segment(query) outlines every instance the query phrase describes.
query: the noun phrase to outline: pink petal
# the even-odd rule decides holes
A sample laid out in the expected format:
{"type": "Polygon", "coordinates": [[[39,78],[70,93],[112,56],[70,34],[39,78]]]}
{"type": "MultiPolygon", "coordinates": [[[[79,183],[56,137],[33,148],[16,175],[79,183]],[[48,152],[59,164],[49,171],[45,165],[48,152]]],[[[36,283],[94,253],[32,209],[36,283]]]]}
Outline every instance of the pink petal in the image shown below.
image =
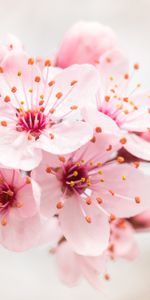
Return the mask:
{"type": "Polygon", "coordinates": [[[128,60],[127,57],[117,48],[115,48],[105,53],[100,59],[100,64],[97,65],[97,68],[99,72],[101,78],[102,84],[104,87],[105,92],[108,91],[110,92],[110,89],[114,87],[114,84],[117,84],[121,90],[125,90],[126,86],[127,88],[128,81],[126,80],[124,80],[124,76],[127,72],[128,74],[129,66],[128,60]],[[110,80],[111,75],[113,78],[113,80],[110,80]]]}
{"type": "Polygon", "coordinates": [[[99,189],[99,195],[103,200],[102,207],[107,211],[119,217],[129,217],[137,214],[143,211],[150,206],[150,202],[148,193],[149,187],[149,177],[139,170],[131,166],[132,165],[122,164],[122,165],[114,163],[111,163],[103,167],[103,174],[104,182],[99,189]],[[141,201],[139,203],[136,202],[136,199],[141,201]]]}
{"type": "Polygon", "coordinates": [[[38,215],[36,215],[30,218],[26,218],[20,219],[16,218],[16,216],[11,210],[11,212],[7,218],[7,225],[3,226],[0,226],[0,244],[4,246],[6,248],[12,251],[21,252],[19,251],[24,251],[35,246],[40,235],[41,223],[40,219],[38,215]]]}
{"type": "MultiPolygon", "coordinates": [[[[109,235],[109,226],[107,217],[102,213],[92,207],[90,211],[90,217],[92,218],[92,222],[90,224],[86,221],[84,216],[81,210],[81,204],[83,207],[83,203],[80,203],[78,197],[73,196],[66,200],[64,207],[60,212],[60,220],[62,231],[65,237],[66,237],[74,251],[81,255],[89,255],[96,256],[103,252],[106,248],[108,243],[109,235]]],[[[86,208],[83,209],[86,211],[86,208]]]]}
{"type": "Polygon", "coordinates": [[[22,50],[23,52],[23,47],[22,43],[15,35],[9,34],[8,33],[7,40],[7,46],[9,50],[13,50],[20,51],[22,50]]]}
{"type": "Polygon", "coordinates": [[[72,64],[78,63],[80,64],[85,63],[89,63],[94,64],[98,60],[99,56],[106,52],[109,49],[116,45],[116,38],[114,32],[108,27],[102,25],[97,22],[82,22],[77,23],[71,27],[65,35],[58,53],[57,61],[57,65],[64,68],[72,64]]]}
{"type": "Polygon", "coordinates": [[[20,189],[18,186],[17,197],[16,195],[18,203],[21,203],[22,206],[21,207],[16,209],[16,217],[24,218],[31,217],[37,213],[39,209],[40,203],[40,197],[41,193],[40,192],[40,188],[36,182],[34,180],[30,179],[32,183],[26,184],[24,179],[22,179],[22,185],[20,185],[20,189]]]}
{"type": "Polygon", "coordinates": [[[118,135],[120,134],[120,130],[115,121],[111,118],[108,116],[98,111],[96,107],[89,107],[88,109],[84,109],[83,111],[83,115],[85,120],[90,123],[90,124],[93,128],[94,129],[98,127],[100,127],[103,133],[114,134],[114,135],[118,135]]]}
{"type": "Polygon", "coordinates": [[[41,165],[37,168],[32,171],[32,178],[35,179],[42,188],[41,199],[41,212],[44,216],[48,217],[52,217],[54,214],[58,213],[58,210],[56,206],[58,202],[61,202],[63,195],[62,191],[61,190],[61,183],[54,175],[47,172],[46,170],[50,165],[45,162],[45,168],[43,168],[43,165],[41,165]]]}
{"type": "Polygon", "coordinates": [[[126,150],[135,156],[140,158],[144,160],[150,160],[150,142],[137,135],[133,133],[134,134],[130,133],[132,134],[128,134],[127,138],[127,142],[124,146],[126,150]]]}
{"type": "Polygon", "coordinates": [[[36,167],[40,162],[42,157],[41,150],[37,149],[34,148],[34,142],[27,139],[26,133],[22,132],[22,133],[15,131],[9,130],[9,128],[3,128],[1,126],[0,131],[1,135],[0,136],[0,163],[5,165],[6,166],[13,168],[25,170],[30,170],[36,167]]]}
{"type": "Polygon", "coordinates": [[[148,130],[150,123],[150,114],[148,110],[148,108],[143,106],[137,110],[128,114],[126,117],[125,121],[121,127],[123,129],[132,132],[130,131],[139,132],[144,132],[148,130]]]}
{"type": "Polygon", "coordinates": [[[66,154],[71,152],[75,150],[83,145],[87,142],[89,141],[92,136],[92,128],[86,123],[82,121],[77,121],[75,122],[69,123],[65,122],[59,123],[59,124],[52,127],[49,131],[44,134],[42,134],[37,142],[37,147],[42,148],[42,149],[51,153],[58,154],[66,154]]]}
{"type": "Polygon", "coordinates": [[[102,291],[102,287],[101,283],[100,272],[96,272],[94,269],[90,268],[89,267],[88,265],[84,264],[82,266],[82,273],[83,275],[89,283],[90,284],[96,289],[99,291],[102,291]]]}
{"type": "Polygon", "coordinates": [[[68,242],[64,242],[58,246],[56,254],[56,257],[59,270],[59,274],[62,281],[66,284],[70,286],[71,286],[75,285],[78,281],[81,275],[80,265],[78,256],[75,252],[74,253],[70,247],[68,242]]]}
{"type": "Polygon", "coordinates": [[[58,218],[56,217],[54,217],[50,219],[45,218],[44,220],[42,217],[42,224],[40,232],[40,235],[37,244],[37,246],[41,245],[48,244],[51,249],[55,248],[57,244],[61,239],[62,238],[62,234],[61,229],[59,225],[58,218]]]}
{"type": "Polygon", "coordinates": [[[20,107],[20,103],[19,105],[20,100],[25,102],[24,103],[24,109],[26,110],[30,108],[31,108],[31,94],[28,90],[32,88],[33,91],[32,96],[32,103],[33,105],[33,101],[37,102],[36,96],[38,95],[36,94],[37,88],[37,84],[34,80],[36,76],[40,76],[41,74],[39,69],[37,65],[35,64],[32,65],[28,64],[28,56],[22,51],[12,51],[7,55],[3,62],[1,66],[3,70],[3,74],[0,74],[1,94],[4,98],[7,94],[10,97],[11,101],[15,107],[20,107]],[[11,92],[11,89],[15,86],[16,90],[15,94],[11,92]],[[21,72],[21,76],[17,76],[18,72],[21,72]]]}
{"type": "Polygon", "coordinates": [[[132,226],[127,221],[123,224],[125,225],[122,227],[117,226],[117,222],[114,224],[112,224],[112,231],[110,244],[111,242],[114,246],[114,256],[115,258],[119,258],[122,257],[122,258],[131,260],[136,258],[138,253],[138,247],[135,238],[135,232],[132,226]]]}
{"type": "Polygon", "coordinates": [[[50,100],[46,107],[45,112],[48,112],[51,108],[55,108],[55,112],[53,113],[54,118],[61,118],[67,114],[72,111],[72,107],[79,107],[80,110],[84,106],[88,106],[92,101],[95,94],[98,89],[99,85],[99,78],[98,73],[94,67],[90,65],[74,65],[69,67],[58,74],[58,75],[54,77],[54,85],[47,90],[48,93],[50,93],[50,100]],[[56,94],[61,93],[61,96],[58,101],[56,94]],[[84,102],[86,98],[86,103],[84,102]]]}

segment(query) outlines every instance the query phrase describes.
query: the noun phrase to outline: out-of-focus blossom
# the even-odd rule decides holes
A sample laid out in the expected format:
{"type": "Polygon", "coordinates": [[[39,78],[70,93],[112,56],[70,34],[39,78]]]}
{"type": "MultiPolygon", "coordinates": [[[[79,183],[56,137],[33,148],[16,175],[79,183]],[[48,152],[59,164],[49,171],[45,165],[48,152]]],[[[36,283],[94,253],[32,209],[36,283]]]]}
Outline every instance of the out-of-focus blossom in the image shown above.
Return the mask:
{"type": "Polygon", "coordinates": [[[6,43],[0,43],[0,64],[3,61],[10,52],[19,51],[24,51],[24,48],[21,42],[16,36],[12,35],[8,35],[7,38],[6,43]]]}
{"type": "Polygon", "coordinates": [[[117,39],[114,33],[111,28],[102,25],[97,22],[78,22],[66,32],[59,50],[57,56],[56,65],[60,67],[65,68],[71,65],[76,63],[80,64],[85,63],[95,64],[99,57],[109,50],[117,45],[117,39]]]}
{"type": "Polygon", "coordinates": [[[70,286],[72,286],[78,283],[79,279],[81,279],[81,277],[84,277],[94,288],[101,289],[101,280],[103,276],[106,271],[106,265],[107,257],[106,253],[100,255],[95,257],[89,256],[78,255],[78,254],[74,252],[67,241],[63,241],[56,249],[56,258],[58,266],[59,274],[60,277],[62,281],[66,284],[70,286]]]}
{"type": "Polygon", "coordinates": [[[135,239],[135,230],[134,230],[132,225],[127,221],[123,219],[120,219],[113,222],[112,221],[111,228],[110,240],[109,242],[108,253],[111,258],[116,260],[119,258],[128,259],[126,260],[131,260],[136,258],[138,254],[138,248],[137,243],[135,239]]]}
{"type": "Polygon", "coordinates": [[[147,194],[147,190],[149,185],[149,178],[137,169],[127,164],[120,164],[120,161],[111,161],[113,152],[117,150],[118,144],[118,136],[100,133],[102,128],[96,126],[97,122],[95,118],[95,135],[89,143],[73,153],[66,156],[58,156],[45,153],[41,164],[32,173],[33,178],[38,182],[42,189],[41,204],[41,213],[48,217],[57,214],[59,218],[63,234],[75,251],[80,254],[87,255],[92,255],[96,256],[104,251],[108,247],[110,225],[109,222],[116,217],[129,217],[143,211],[149,206],[149,199],[147,194]]]}
{"type": "MultiPolygon", "coordinates": [[[[111,232],[109,244],[108,249],[102,254],[96,257],[80,255],[74,252],[69,243],[69,242],[62,237],[53,251],[56,257],[56,261],[58,266],[59,275],[62,281],[66,284],[70,286],[76,285],[81,277],[85,278],[93,287],[97,289],[102,290],[103,283],[103,279],[109,280],[109,276],[107,272],[109,269],[109,260],[112,259],[116,261],[123,258],[124,259],[131,260],[137,258],[138,250],[134,235],[135,232],[132,227],[126,220],[120,219],[111,223],[111,232]]],[[[57,230],[59,230],[58,223],[57,225],[57,230]]]]}
{"type": "Polygon", "coordinates": [[[0,158],[0,162],[7,166],[17,168],[24,170],[30,170],[39,164],[42,158],[42,154],[41,149],[52,153],[61,154],[70,152],[76,149],[90,140],[93,134],[92,128],[80,118],[80,108],[84,107],[88,108],[90,102],[98,87],[98,75],[94,67],[89,65],[76,65],[61,71],[57,69],[51,68],[49,60],[45,61],[45,68],[42,75],[40,70],[34,62],[33,58],[29,58],[23,53],[11,53],[3,62],[0,68],[0,158]]]}
{"type": "MultiPolygon", "coordinates": [[[[122,143],[125,149],[132,154],[138,158],[146,160],[150,160],[150,142],[142,135],[149,134],[150,128],[150,96],[148,92],[144,92],[142,93],[139,89],[141,84],[138,84],[131,89],[129,89],[129,84],[131,84],[131,80],[135,71],[140,67],[135,63],[133,73],[130,74],[128,70],[128,61],[119,50],[112,50],[106,54],[101,57],[97,66],[100,76],[100,85],[99,92],[96,99],[98,109],[97,114],[93,112],[93,114],[98,116],[99,112],[103,113],[113,120],[116,125],[121,131],[124,136],[122,143]]],[[[89,117],[89,121],[92,114],[90,110],[89,117]]]]}

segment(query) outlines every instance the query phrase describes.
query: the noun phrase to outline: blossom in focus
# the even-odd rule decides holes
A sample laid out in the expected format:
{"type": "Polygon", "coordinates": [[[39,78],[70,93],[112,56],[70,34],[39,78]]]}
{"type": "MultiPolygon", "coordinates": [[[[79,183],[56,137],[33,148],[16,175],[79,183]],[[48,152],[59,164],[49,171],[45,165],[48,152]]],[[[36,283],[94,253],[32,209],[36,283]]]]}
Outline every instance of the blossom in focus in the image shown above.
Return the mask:
{"type": "Polygon", "coordinates": [[[40,198],[40,190],[36,182],[32,179],[27,176],[22,176],[18,170],[13,170],[4,168],[0,168],[0,244],[9,249],[15,251],[22,251],[27,249],[33,246],[36,242],[38,238],[41,225],[38,212],[39,212],[40,198]]]}
{"type": "Polygon", "coordinates": [[[68,68],[62,71],[60,69],[51,67],[49,59],[45,61],[45,67],[41,75],[41,71],[35,63],[33,58],[29,58],[23,53],[11,53],[2,63],[0,69],[0,162],[4,165],[14,168],[18,168],[24,170],[30,170],[39,164],[42,158],[42,154],[41,149],[52,153],[61,154],[71,152],[87,142],[92,137],[93,131],[90,125],[83,121],[80,115],[80,110],[84,105],[87,108],[97,89],[98,85],[98,75],[94,67],[89,65],[76,65],[68,68]]]}
{"type": "MultiPolygon", "coordinates": [[[[134,64],[133,72],[130,75],[129,71],[128,62],[126,58],[119,50],[115,49],[108,52],[101,57],[97,66],[100,76],[100,86],[99,91],[96,98],[97,112],[97,119],[99,111],[100,112],[108,116],[109,119],[110,117],[124,135],[124,139],[123,144],[124,148],[133,155],[141,159],[150,160],[150,143],[148,139],[146,139],[145,135],[149,134],[150,128],[150,95],[148,92],[144,92],[140,91],[140,86],[139,82],[136,86],[133,86],[133,88],[129,88],[132,84],[131,80],[134,74],[139,68],[139,64],[134,64]]],[[[89,121],[91,117],[91,113],[89,113],[89,121]]]]}
{"type": "Polygon", "coordinates": [[[60,67],[65,68],[71,65],[76,63],[81,64],[86,63],[95,64],[99,57],[106,52],[117,45],[117,39],[112,29],[106,26],[101,25],[97,22],[82,22],[77,23],[71,27],[64,37],[61,45],[57,55],[56,65],[60,67]]]}
{"type": "Polygon", "coordinates": [[[8,35],[7,38],[6,43],[0,43],[0,63],[4,60],[9,53],[15,51],[23,51],[23,46],[21,42],[16,36],[12,35],[8,35]]]}
{"type": "Polygon", "coordinates": [[[65,237],[69,242],[74,251],[82,255],[90,255],[97,256],[107,248],[110,234],[110,222],[117,217],[129,217],[143,211],[148,207],[149,203],[147,192],[149,184],[149,177],[145,175],[137,169],[127,164],[121,164],[119,159],[113,161],[113,153],[119,147],[118,136],[111,134],[105,134],[101,132],[102,128],[95,126],[95,135],[90,142],[76,151],[65,156],[58,156],[44,153],[43,159],[39,167],[33,170],[32,176],[39,184],[42,190],[41,201],[41,213],[46,216],[59,215],[59,220],[61,225],[61,229],[65,237]]]}

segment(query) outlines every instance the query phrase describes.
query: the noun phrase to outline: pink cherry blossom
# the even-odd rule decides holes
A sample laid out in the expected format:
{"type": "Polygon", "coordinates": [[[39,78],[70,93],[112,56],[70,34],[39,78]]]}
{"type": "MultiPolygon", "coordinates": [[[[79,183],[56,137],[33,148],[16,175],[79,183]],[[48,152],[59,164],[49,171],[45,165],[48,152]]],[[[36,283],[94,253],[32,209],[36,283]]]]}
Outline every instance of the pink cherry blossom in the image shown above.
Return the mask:
{"type": "Polygon", "coordinates": [[[16,36],[12,35],[8,35],[6,41],[6,43],[1,43],[0,46],[0,63],[4,60],[9,53],[11,50],[11,52],[14,51],[23,51],[23,46],[19,39],[16,36]]]}
{"type": "Polygon", "coordinates": [[[34,62],[33,58],[29,58],[23,53],[11,53],[4,61],[0,68],[0,95],[1,93],[0,103],[0,162],[5,165],[14,168],[18,168],[24,170],[30,170],[39,164],[42,157],[41,149],[52,153],[61,154],[73,151],[88,141],[92,137],[93,131],[90,125],[83,121],[80,115],[80,109],[84,106],[88,107],[98,87],[98,75],[94,67],[89,65],[76,65],[63,70],[51,68],[49,59],[45,61],[45,68],[41,75],[41,71],[34,62]]]}
{"type": "Polygon", "coordinates": [[[147,192],[149,184],[149,178],[137,169],[127,164],[120,164],[120,162],[113,160],[113,153],[119,147],[118,136],[101,133],[100,127],[95,127],[95,135],[90,142],[76,151],[65,156],[58,156],[45,153],[42,162],[32,173],[33,178],[38,182],[42,189],[41,204],[41,213],[46,216],[59,215],[59,218],[63,234],[74,250],[76,252],[82,255],[91,255],[96,256],[104,251],[108,245],[110,226],[109,222],[116,217],[129,217],[143,211],[149,206],[149,198],[147,192]]]}
{"type": "MultiPolygon", "coordinates": [[[[109,263],[110,259],[116,261],[119,259],[125,259],[129,260],[137,258],[138,250],[137,245],[135,239],[135,232],[130,224],[126,220],[120,219],[112,223],[111,224],[111,231],[109,245],[107,250],[102,254],[97,257],[80,255],[74,252],[70,245],[68,241],[62,236],[55,248],[51,252],[55,254],[60,278],[64,283],[70,286],[76,285],[81,277],[85,278],[93,287],[102,291],[103,279],[109,280],[109,275],[106,270],[109,270],[109,263]]],[[[59,232],[59,224],[56,224],[55,233],[57,228],[59,232]]]]}
{"type": "Polygon", "coordinates": [[[20,171],[2,168],[0,170],[0,244],[9,249],[15,251],[22,251],[27,249],[33,246],[35,242],[39,235],[39,231],[41,227],[40,220],[38,214],[40,202],[40,190],[36,182],[32,179],[28,177],[20,175],[20,171]]]}
{"type": "Polygon", "coordinates": [[[135,231],[129,222],[123,219],[120,219],[113,222],[112,221],[111,227],[110,242],[109,240],[108,255],[109,255],[111,259],[116,260],[119,258],[127,259],[128,260],[132,260],[136,258],[139,252],[138,249],[137,243],[135,239],[135,231]]]}
{"type": "MultiPolygon", "coordinates": [[[[144,92],[140,91],[140,85],[139,83],[132,87],[131,79],[133,78],[134,73],[139,69],[139,65],[135,63],[133,72],[130,75],[129,71],[128,62],[126,58],[119,50],[114,49],[114,50],[108,52],[101,57],[97,66],[100,76],[100,87],[99,92],[97,95],[97,105],[98,111],[106,115],[113,120],[113,121],[121,131],[125,138],[123,142],[123,145],[126,150],[135,156],[145,160],[150,160],[150,144],[148,138],[144,135],[149,135],[150,125],[150,97],[148,92],[144,92]]],[[[89,121],[92,114],[89,113],[89,121]]],[[[98,112],[97,117],[98,119],[98,112]]]]}
{"type": "Polygon", "coordinates": [[[57,55],[57,63],[56,61],[57,66],[64,68],[76,63],[82,64],[83,63],[88,63],[95,64],[98,59],[104,53],[117,45],[117,39],[114,33],[111,28],[102,25],[97,22],[82,22],[77,23],[71,27],[64,37],[61,45],[57,55]]]}
{"type": "Polygon", "coordinates": [[[81,277],[85,278],[93,287],[100,290],[102,285],[101,284],[101,279],[103,279],[103,276],[106,270],[106,261],[107,257],[106,253],[103,254],[99,256],[93,257],[80,255],[74,252],[67,241],[62,241],[64,242],[60,243],[56,249],[56,254],[55,252],[57,262],[60,279],[66,284],[70,286],[76,285],[81,278],[81,277]]]}

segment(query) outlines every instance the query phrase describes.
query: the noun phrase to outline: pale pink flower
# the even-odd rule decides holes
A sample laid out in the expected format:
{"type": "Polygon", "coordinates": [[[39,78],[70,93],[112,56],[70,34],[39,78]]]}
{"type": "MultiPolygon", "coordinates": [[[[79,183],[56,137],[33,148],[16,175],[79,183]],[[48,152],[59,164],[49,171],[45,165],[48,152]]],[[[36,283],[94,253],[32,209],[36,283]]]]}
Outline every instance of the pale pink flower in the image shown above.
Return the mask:
{"type": "Polygon", "coordinates": [[[59,218],[63,234],[75,251],[80,254],[87,255],[91,255],[95,256],[103,252],[108,245],[110,225],[109,222],[116,217],[127,217],[132,216],[145,210],[149,204],[148,190],[149,186],[149,178],[137,169],[127,164],[120,164],[120,161],[111,161],[113,152],[116,151],[119,146],[117,135],[108,135],[101,133],[102,128],[95,126],[95,135],[90,142],[73,153],[66,156],[56,156],[45,153],[41,164],[32,173],[33,178],[38,182],[42,189],[41,204],[41,213],[46,216],[59,215],[59,218]]]}
{"type": "MultiPolygon", "coordinates": [[[[126,220],[120,219],[111,223],[111,229],[109,245],[107,250],[102,254],[96,257],[80,255],[74,252],[70,245],[68,241],[62,236],[55,248],[51,252],[55,254],[59,272],[60,278],[64,283],[70,286],[76,285],[81,277],[85,278],[93,287],[102,291],[103,279],[109,280],[109,274],[106,272],[109,268],[109,263],[110,259],[116,261],[119,259],[124,259],[131,260],[136,258],[138,253],[138,249],[135,238],[135,232],[132,226],[126,220]]],[[[56,224],[57,226],[54,231],[59,230],[59,224],[56,224]]]]}
{"type": "MultiPolygon", "coordinates": [[[[119,50],[113,50],[108,52],[100,58],[99,62],[100,62],[97,66],[100,76],[100,85],[99,92],[97,95],[97,109],[98,107],[97,117],[98,119],[98,112],[103,113],[113,120],[115,124],[121,131],[124,136],[123,147],[129,152],[139,158],[146,160],[150,160],[150,143],[142,134],[149,134],[150,128],[150,96],[148,92],[139,92],[140,84],[138,84],[131,89],[131,80],[134,74],[139,67],[139,65],[135,63],[133,72],[129,74],[128,61],[119,50]]],[[[89,121],[92,115],[93,114],[89,113],[89,121]]]]}
{"type": "Polygon", "coordinates": [[[11,53],[0,67],[0,95],[1,93],[0,103],[0,162],[7,166],[17,168],[24,170],[29,170],[37,166],[42,158],[42,154],[41,149],[53,153],[59,154],[71,152],[87,142],[92,137],[93,131],[91,127],[81,119],[80,110],[83,106],[87,107],[92,100],[98,86],[98,74],[94,67],[89,65],[75,65],[62,71],[59,69],[50,67],[50,60],[45,60],[45,68],[42,75],[40,70],[32,58],[28,58],[24,53],[11,53]]]}
{"type": "Polygon", "coordinates": [[[99,256],[93,257],[80,255],[74,252],[70,246],[70,244],[65,240],[58,245],[58,246],[55,251],[57,266],[58,264],[58,270],[60,278],[64,283],[70,286],[77,284],[82,277],[86,279],[93,287],[100,290],[102,286],[101,281],[106,271],[106,265],[107,257],[106,253],[104,253],[99,256]]]}
{"type": "Polygon", "coordinates": [[[35,244],[35,240],[38,238],[41,226],[40,219],[38,215],[40,202],[40,190],[36,182],[32,179],[26,176],[22,176],[19,171],[9,169],[1,168],[0,171],[0,244],[9,249],[15,251],[22,251],[27,249],[31,247],[35,244]]]}
{"type": "Polygon", "coordinates": [[[109,255],[111,259],[115,259],[116,260],[120,258],[126,259],[128,260],[132,260],[136,258],[138,254],[138,248],[137,243],[135,237],[135,231],[129,222],[123,219],[120,219],[113,222],[112,221],[111,227],[110,242],[109,240],[108,255],[109,255]]]}
{"type": "Polygon", "coordinates": [[[95,64],[99,57],[103,54],[108,50],[109,50],[117,45],[117,39],[114,33],[111,28],[104,26],[97,22],[82,22],[77,23],[70,28],[66,33],[63,39],[59,50],[57,56],[57,60],[56,62],[57,66],[64,68],[70,65],[77,63],[81,64],[86,63],[95,64]]]}
{"type": "Polygon", "coordinates": [[[11,52],[16,51],[23,51],[23,46],[21,42],[16,36],[12,35],[8,35],[6,39],[6,43],[0,43],[0,63],[4,60],[9,53],[11,50],[11,52]]]}

